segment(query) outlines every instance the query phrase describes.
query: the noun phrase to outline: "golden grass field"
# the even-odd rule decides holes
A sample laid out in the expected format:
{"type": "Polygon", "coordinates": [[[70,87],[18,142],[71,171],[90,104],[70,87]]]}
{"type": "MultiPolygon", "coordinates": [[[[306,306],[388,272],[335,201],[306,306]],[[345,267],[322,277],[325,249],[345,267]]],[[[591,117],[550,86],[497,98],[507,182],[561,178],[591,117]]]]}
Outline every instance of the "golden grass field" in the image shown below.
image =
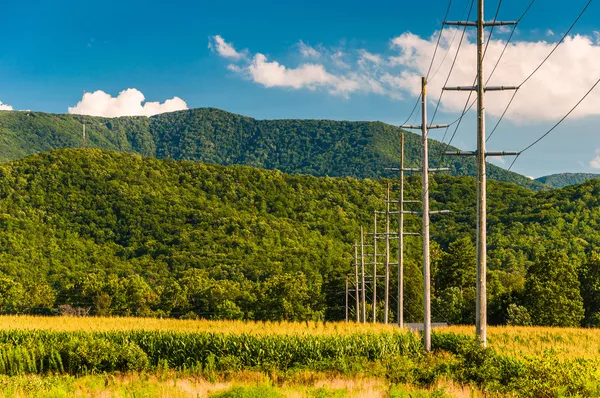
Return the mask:
{"type": "MultiPolygon", "coordinates": [[[[341,322],[332,323],[312,322],[295,323],[289,322],[265,322],[186,320],[144,318],[52,317],[18,316],[0,316],[0,330],[14,329],[21,330],[29,330],[38,329],[60,331],[103,331],[154,330],[188,332],[208,332],[228,334],[247,334],[262,335],[266,334],[289,335],[334,335],[358,333],[402,333],[403,331],[393,325],[347,323],[341,322]]],[[[500,326],[488,328],[488,339],[490,347],[503,354],[520,357],[527,355],[542,355],[547,352],[551,352],[562,358],[600,358],[600,329],[559,328],[541,327],[512,327],[500,326]]],[[[474,326],[450,326],[452,327],[436,329],[440,332],[474,335],[474,326]]]]}

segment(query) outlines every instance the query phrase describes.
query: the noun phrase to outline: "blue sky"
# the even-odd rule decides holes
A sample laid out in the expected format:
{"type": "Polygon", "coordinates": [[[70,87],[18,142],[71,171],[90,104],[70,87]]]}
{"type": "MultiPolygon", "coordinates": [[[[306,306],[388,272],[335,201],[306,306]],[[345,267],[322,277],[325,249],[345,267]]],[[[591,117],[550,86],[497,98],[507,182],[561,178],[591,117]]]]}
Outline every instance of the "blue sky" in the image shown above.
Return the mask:
{"type": "MultiPolygon", "coordinates": [[[[414,88],[422,71],[409,56],[393,64],[392,60],[410,48],[421,65],[427,58],[447,5],[447,0],[420,1],[306,1],[302,2],[258,1],[197,2],[187,1],[107,1],[100,2],[56,1],[11,2],[3,6],[0,22],[6,31],[0,56],[0,101],[15,108],[64,113],[82,100],[82,91],[102,91],[114,97],[127,88],[139,89],[147,101],[162,102],[177,96],[190,107],[215,107],[257,118],[316,118],[346,120],[379,120],[395,124],[403,122],[415,102],[414,88]],[[221,55],[213,42],[217,34],[241,56],[237,59],[221,55]],[[335,53],[344,53],[345,67],[333,64],[335,53]],[[354,89],[339,92],[338,83],[353,81],[354,89]],[[285,68],[280,80],[273,80],[272,67],[285,68]],[[303,57],[302,49],[313,48],[320,56],[303,57]],[[364,53],[377,57],[365,62],[364,53]],[[259,53],[265,60],[257,64],[259,53]],[[391,79],[406,76],[403,81],[391,79]]],[[[540,79],[523,88],[517,108],[525,110],[506,119],[489,143],[490,150],[519,150],[535,139],[563,115],[600,76],[594,57],[599,48],[596,34],[600,5],[593,3],[572,33],[586,36],[589,42],[573,41],[540,74],[540,79]]],[[[594,162],[600,143],[597,127],[600,113],[593,108],[599,97],[589,96],[587,108],[556,130],[551,136],[522,156],[514,171],[533,176],[566,171],[599,171],[600,161],[594,162]]],[[[505,71],[518,70],[521,64],[525,75],[532,70],[572,22],[587,1],[537,0],[517,31],[514,40],[521,46],[508,49],[505,71]]],[[[464,68],[449,83],[468,85],[473,52],[467,37],[456,66],[464,68]]],[[[465,99],[446,93],[436,122],[454,121],[465,99]]],[[[472,115],[467,116],[452,145],[473,149],[475,133],[472,115]]],[[[504,0],[499,18],[516,20],[526,7],[524,0],[504,0]]],[[[448,56],[435,79],[442,84],[459,39],[448,44],[448,56]]],[[[454,0],[449,19],[461,19],[468,0],[454,0]]],[[[490,100],[490,128],[493,124],[505,97],[490,100]]],[[[498,72],[498,84],[509,84],[509,76],[522,81],[519,72],[498,72]]],[[[492,19],[498,1],[488,1],[486,17],[492,19]]],[[[496,32],[497,48],[501,48],[507,32],[496,32]]],[[[444,37],[450,39],[455,33],[446,31],[444,37]]],[[[440,133],[432,133],[432,138],[441,138],[440,133]]]]}

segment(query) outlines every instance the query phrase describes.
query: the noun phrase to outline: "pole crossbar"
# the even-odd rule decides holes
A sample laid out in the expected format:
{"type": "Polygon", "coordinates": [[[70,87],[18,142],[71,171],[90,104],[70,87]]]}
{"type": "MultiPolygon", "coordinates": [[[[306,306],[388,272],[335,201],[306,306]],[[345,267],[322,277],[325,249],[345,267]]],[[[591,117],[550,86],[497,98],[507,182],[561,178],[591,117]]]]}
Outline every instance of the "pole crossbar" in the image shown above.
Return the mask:
{"type": "MultiPolygon", "coordinates": [[[[484,22],[483,25],[484,27],[507,26],[511,26],[519,24],[517,21],[494,21],[492,22],[484,22]]],[[[479,22],[473,21],[448,21],[443,24],[450,26],[460,26],[477,27],[479,22]]]]}
{"type": "MultiPolygon", "coordinates": [[[[489,91],[499,91],[518,90],[521,88],[518,86],[484,86],[484,92],[489,91]]],[[[444,87],[443,90],[446,91],[479,91],[479,87],[476,85],[474,86],[462,86],[444,87]]]]}
{"type": "MultiPolygon", "coordinates": [[[[522,153],[518,151],[487,151],[485,154],[486,157],[491,156],[518,156],[522,153]]],[[[451,152],[444,152],[444,156],[477,156],[478,152],[476,151],[455,151],[451,152]]]]}
{"type": "MultiPolygon", "coordinates": [[[[439,125],[428,125],[427,127],[428,131],[430,129],[439,129],[451,127],[447,124],[441,125],[437,124],[439,125]]],[[[402,125],[404,126],[400,126],[400,128],[407,129],[412,129],[421,130],[423,126],[419,125],[402,125]]]]}

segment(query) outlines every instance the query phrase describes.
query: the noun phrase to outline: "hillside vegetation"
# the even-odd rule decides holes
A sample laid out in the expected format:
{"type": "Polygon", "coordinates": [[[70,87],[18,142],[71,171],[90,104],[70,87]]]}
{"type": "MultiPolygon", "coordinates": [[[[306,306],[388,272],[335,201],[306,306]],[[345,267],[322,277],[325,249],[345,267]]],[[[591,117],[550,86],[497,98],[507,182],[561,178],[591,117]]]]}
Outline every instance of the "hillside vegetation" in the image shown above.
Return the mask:
{"type": "MultiPolygon", "coordinates": [[[[191,160],[224,165],[238,164],[268,169],[276,169],[293,174],[364,178],[376,178],[390,175],[384,168],[399,167],[399,128],[379,122],[352,122],[317,120],[257,120],[215,109],[203,108],[156,115],[150,118],[140,117],[102,118],[86,116],[88,146],[108,150],[137,153],[146,156],[183,160],[191,160]]],[[[0,112],[0,161],[8,161],[52,149],[81,146],[82,115],[60,115],[32,112],[0,112]]],[[[543,184],[489,164],[488,174],[490,178],[538,190],[548,188],[543,184]]],[[[450,167],[453,175],[475,175],[476,166],[473,159],[462,157],[446,157],[441,165],[450,167]]],[[[415,167],[420,159],[420,136],[407,132],[405,152],[408,166],[415,167]]],[[[432,139],[430,146],[431,166],[437,166],[445,146],[432,139]]]]}
{"type": "Polygon", "coordinates": [[[561,173],[537,178],[536,181],[537,181],[543,184],[549,185],[555,188],[562,188],[567,186],[572,185],[580,184],[591,179],[600,179],[600,174],[586,173],[561,173]]]}
{"type": "MultiPolygon", "coordinates": [[[[370,228],[373,209],[382,210],[386,180],[311,177],[239,166],[221,166],[185,161],[160,160],[106,150],[57,150],[0,165],[0,313],[68,313],[79,308],[92,314],[272,320],[342,319],[345,275],[353,274],[352,249],[360,224],[370,228]]],[[[593,180],[582,185],[538,194],[512,184],[489,183],[489,277],[490,322],[497,323],[574,326],[598,323],[600,274],[600,257],[596,252],[600,240],[599,215],[600,181],[593,180]]],[[[475,181],[468,177],[436,176],[432,184],[432,209],[453,209],[453,215],[437,215],[432,218],[434,318],[455,323],[473,323],[475,274],[474,265],[475,181]]],[[[405,308],[408,322],[422,318],[420,255],[420,239],[407,237],[405,308]]],[[[418,198],[419,178],[409,178],[406,198],[418,198]]],[[[408,216],[406,231],[418,231],[420,219],[408,216]]]]}

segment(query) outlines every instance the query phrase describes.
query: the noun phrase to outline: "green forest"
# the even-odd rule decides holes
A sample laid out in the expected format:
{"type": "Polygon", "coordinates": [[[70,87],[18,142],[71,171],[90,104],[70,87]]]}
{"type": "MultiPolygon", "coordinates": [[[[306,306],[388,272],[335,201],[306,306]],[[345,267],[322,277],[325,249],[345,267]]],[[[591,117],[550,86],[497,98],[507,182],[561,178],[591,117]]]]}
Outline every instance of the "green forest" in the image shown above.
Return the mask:
{"type": "MultiPolygon", "coordinates": [[[[223,319],[286,320],[337,320],[343,318],[345,276],[354,273],[353,245],[361,225],[372,230],[372,211],[385,209],[383,199],[388,182],[396,193],[397,180],[299,176],[245,166],[223,166],[200,162],[159,159],[97,149],[61,149],[0,164],[0,313],[120,315],[223,319]]],[[[488,284],[490,324],[600,325],[600,227],[600,181],[591,180],[583,184],[552,191],[535,192],[512,184],[489,181],[489,265],[488,284]]],[[[432,216],[433,320],[467,324],[474,322],[475,250],[475,182],[472,177],[434,176],[431,187],[432,209],[451,209],[453,213],[432,216]]],[[[408,321],[419,321],[422,316],[421,238],[407,237],[405,311],[408,321]]],[[[418,199],[420,187],[418,176],[407,177],[407,199],[418,199]]],[[[407,215],[406,231],[418,231],[421,219],[407,215]]]]}
{"type": "MultiPolygon", "coordinates": [[[[180,160],[192,160],[223,165],[245,165],[272,170],[276,169],[291,174],[307,174],[319,176],[367,178],[391,177],[384,169],[399,166],[399,128],[379,122],[354,122],[319,120],[258,120],[211,108],[201,108],[162,114],[151,117],[132,117],[106,118],[85,116],[88,147],[139,154],[144,156],[180,160]]],[[[82,115],[16,112],[0,112],[0,161],[11,161],[33,154],[60,148],[78,148],[82,146],[82,115]]],[[[475,175],[476,169],[475,160],[467,157],[441,157],[446,145],[431,139],[430,156],[432,166],[450,167],[452,175],[475,175]]],[[[488,168],[489,178],[509,182],[535,190],[550,189],[550,186],[490,164],[488,168]]],[[[421,137],[407,132],[405,153],[408,167],[417,167],[421,154],[421,137]]],[[[447,150],[457,150],[451,146],[447,150]]]]}
{"type": "Polygon", "coordinates": [[[549,185],[555,188],[562,188],[571,185],[580,184],[588,180],[592,179],[596,179],[600,178],[600,174],[588,173],[561,173],[559,174],[554,174],[542,177],[536,179],[536,181],[546,185],[549,185]]]}

